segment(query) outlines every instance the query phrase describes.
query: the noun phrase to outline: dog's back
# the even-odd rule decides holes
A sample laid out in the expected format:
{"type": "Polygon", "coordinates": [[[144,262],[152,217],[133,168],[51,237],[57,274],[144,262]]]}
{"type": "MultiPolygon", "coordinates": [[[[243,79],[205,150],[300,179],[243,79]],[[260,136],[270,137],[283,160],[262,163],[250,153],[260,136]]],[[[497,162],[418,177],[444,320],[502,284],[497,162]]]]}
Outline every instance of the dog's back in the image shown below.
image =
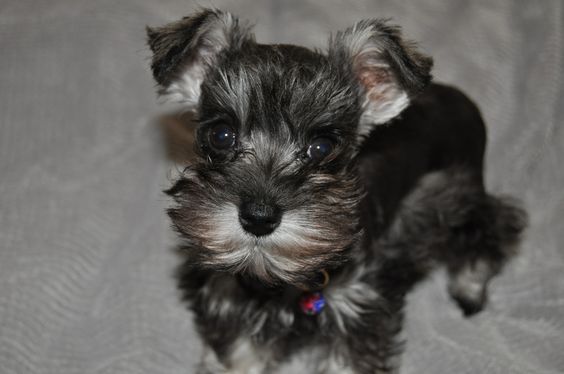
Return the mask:
{"type": "Polygon", "coordinates": [[[450,276],[449,292],[467,316],[479,311],[486,305],[488,281],[499,272],[505,263],[515,252],[515,246],[525,225],[526,215],[511,199],[497,197],[487,193],[484,185],[483,164],[486,141],[486,128],[478,108],[469,98],[456,88],[433,83],[413,101],[410,106],[388,125],[376,127],[363,144],[360,159],[360,166],[367,193],[364,203],[361,207],[362,225],[371,237],[369,251],[374,251],[380,264],[379,287],[382,293],[393,299],[407,292],[436,265],[442,264],[446,266],[450,276]]]}
{"type": "Polygon", "coordinates": [[[378,219],[371,227],[381,227],[392,219],[399,203],[415,186],[418,181],[425,173],[456,168],[461,169],[471,174],[479,186],[483,184],[482,170],[486,139],[486,130],[478,108],[466,95],[456,88],[432,82],[429,87],[413,100],[409,107],[388,125],[376,127],[365,141],[360,155],[361,161],[361,171],[369,193],[367,202],[365,219],[370,221],[378,219]],[[369,206],[381,206],[381,213],[376,215],[369,206]]]}

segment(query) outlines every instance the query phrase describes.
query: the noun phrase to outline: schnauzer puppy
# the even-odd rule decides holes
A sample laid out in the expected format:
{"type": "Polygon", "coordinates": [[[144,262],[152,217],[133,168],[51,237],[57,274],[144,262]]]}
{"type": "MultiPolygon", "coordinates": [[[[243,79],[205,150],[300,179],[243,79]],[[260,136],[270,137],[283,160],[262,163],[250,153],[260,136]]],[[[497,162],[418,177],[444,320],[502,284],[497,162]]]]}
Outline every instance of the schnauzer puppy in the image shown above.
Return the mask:
{"type": "Polygon", "coordinates": [[[153,53],[152,71],[162,97],[197,116],[196,159],[168,192],[176,202],[168,212],[183,242],[187,259],[179,274],[180,285],[194,312],[198,328],[206,346],[198,373],[272,373],[300,359],[315,373],[386,373],[396,371],[402,344],[400,337],[406,293],[434,267],[444,265],[448,271],[450,295],[468,316],[484,308],[487,284],[513,254],[525,222],[525,213],[510,200],[491,196],[484,188],[483,163],[486,135],[480,112],[468,98],[455,88],[431,83],[432,59],[419,52],[413,43],[403,39],[399,28],[381,20],[364,20],[333,36],[324,52],[291,45],[257,44],[249,27],[227,12],[207,9],[160,28],[148,28],[148,43],[153,53]]]}

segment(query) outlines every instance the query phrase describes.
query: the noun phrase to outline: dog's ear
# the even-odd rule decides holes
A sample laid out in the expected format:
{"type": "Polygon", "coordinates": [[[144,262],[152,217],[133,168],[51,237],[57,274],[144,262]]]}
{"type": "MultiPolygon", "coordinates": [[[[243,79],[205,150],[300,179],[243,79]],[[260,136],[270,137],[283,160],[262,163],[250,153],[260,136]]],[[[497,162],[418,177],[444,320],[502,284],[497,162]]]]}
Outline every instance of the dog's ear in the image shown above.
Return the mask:
{"type": "Polygon", "coordinates": [[[159,86],[159,93],[165,101],[181,104],[184,110],[196,110],[200,95],[201,85],[207,73],[217,62],[219,57],[223,51],[241,48],[246,41],[255,41],[248,25],[242,23],[235,17],[229,13],[210,9],[205,9],[198,13],[158,28],[147,28],[148,44],[153,54],[151,68],[155,79],[159,86]]]}
{"type": "Polygon", "coordinates": [[[344,31],[338,33],[331,39],[328,54],[330,58],[346,75],[350,76],[359,86],[363,113],[360,120],[359,135],[367,135],[372,129],[374,125],[383,124],[397,116],[409,103],[410,99],[424,89],[431,80],[430,71],[433,63],[431,58],[422,54],[416,50],[414,43],[402,39],[399,27],[388,25],[384,20],[365,20],[344,31]]]}

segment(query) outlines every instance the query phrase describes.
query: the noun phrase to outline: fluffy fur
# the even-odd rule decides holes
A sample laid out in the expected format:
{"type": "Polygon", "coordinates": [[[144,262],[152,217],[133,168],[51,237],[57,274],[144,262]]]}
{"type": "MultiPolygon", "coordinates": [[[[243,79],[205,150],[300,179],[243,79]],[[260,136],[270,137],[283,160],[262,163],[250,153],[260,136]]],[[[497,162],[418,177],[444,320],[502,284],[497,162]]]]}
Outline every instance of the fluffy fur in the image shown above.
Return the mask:
{"type": "Polygon", "coordinates": [[[445,265],[451,277],[448,292],[468,316],[482,309],[487,298],[487,284],[512,255],[525,224],[525,213],[510,200],[489,195],[484,189],[482,173],[486,132],[479,111],[470,100],[454,88],[430,83],[432,60],[402,38],[399,28],[380,20],[364,20],[331,38],[327,53],[289,45],[257,44],[249,28],[232,15],[216,10],[205,10],[172,24],[148,30],[148,42],[153,52],[152,70],[162,98],[194,113],[199,123],[196,144],[197,160],[187,168],[168,193],[176,200],[168,214],[182,239],[187,261],[179,270],[179,283],[196,316],[197,326],[207,347],[198,373],[270,373],[294,360],[304,360],[316,373],[388,373],[397,369],[405,294],[435,266],[445,265]],[[283,212],[276,228],[267,235],[253,235],[240,225],[242,205],[251,202],[283,212]],[[317,316],[302,314],[297,303],[304,290],[321,288],[320,271],[328,271],[331,280],[323,290],[328,306],[317,316]],[[237,136],[233,146],[219,150],[209,141],[215,125],[231,128],[237,136]],[[308,147],[317,139],[330,139],[334,146],[329,154],[318,160],[312,158],[308,147]]]}

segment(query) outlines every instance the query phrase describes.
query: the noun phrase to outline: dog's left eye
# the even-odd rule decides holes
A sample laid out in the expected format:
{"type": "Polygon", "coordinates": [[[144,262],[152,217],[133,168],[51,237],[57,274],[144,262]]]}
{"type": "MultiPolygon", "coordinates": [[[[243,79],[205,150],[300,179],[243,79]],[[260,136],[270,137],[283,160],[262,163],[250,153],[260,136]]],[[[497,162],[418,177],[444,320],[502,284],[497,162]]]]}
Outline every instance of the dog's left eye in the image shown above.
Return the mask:
{"type": "Polygon", "coordinates": [[[334,148],[334,140],[327,138],[321,137],[315,139],[309,146],[307,150],[307,156],[311,159],[315,161],[319,161],[331,154],[334,148]]]}
{"type": "Polygon", "coordinates": [[[232,147],[235,143],[236,138],[236,134],[234,130],[230,126],[223,124],[219,124],[212,127],[209,137],[210,142],[213,147],[218,150],[226,150],[232,147]]]}

